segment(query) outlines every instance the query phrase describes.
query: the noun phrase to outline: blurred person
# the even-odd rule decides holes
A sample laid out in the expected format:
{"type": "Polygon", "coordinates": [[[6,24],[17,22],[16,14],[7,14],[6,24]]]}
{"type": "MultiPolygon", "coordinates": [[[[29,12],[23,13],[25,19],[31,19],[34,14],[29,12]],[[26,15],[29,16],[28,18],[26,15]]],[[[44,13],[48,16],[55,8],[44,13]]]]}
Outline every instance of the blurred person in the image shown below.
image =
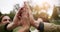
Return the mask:
{"type": "Polygon", "coordinates": [[[5,32],[6,31],[6,32],[12,32],[11,30],[13,30],[15,28],[19,26],[22,26],[18,32],[29,32],[29,28],[30,28],[30,22],[28,22],[28,17],[27,17],[28,16],[27,14],[29,13],[25,13],[25,8],[22,8],[18,11],[18,13],[16,13],[15,17],[14,17],[13,22],[10,23],[10,17],[6,15],[6,16],[1,17],[1,23],[5,24],[1,26],[0,24],[0,27],[2,27],[3,26],[3,28],[1,28],[1,32],[5,32]],[[22,12],[21,12],[22,11],[22,12]],[[27,16],[26,15],[27,15],[27,16]],[[4,29],[4,30],[3,29],[4,29]],[[3,31],[2,31],[3,30],[3,31]]]}
{"type": "Polygon", "coordinates": [[[13,22],[11,22],[10,17],[6,15],[2,15],[4,16],[0,17],[1,20],[0,25],[0,32],[12,32],[12,30],[20,25],[21,27],[22,25],[22,27],[19,32],[23,32],[27,31],[26,30],[28,31],[30,29],[26,29],[29,28],[29,24],[28,26],[29,23],[27,21],[25,17],[20,17],[23,19],[18,19],[17,15],[16,17],[15,15],[13,22]],[[28,23],[28,24],[27,24],[27,23],[28,23]],[[25,31],[24,31],[24,30],[25,30],[25,31]]]}
{"type": "MultiPolygon", "coordinates": [[[[43,20],[44,19],[41,19],[38,21],[35,20],[33,16],[30,8],[28,4],[28,3],[25,2],[25,6],[26,4],[25,8],[26,6],[28,13],[29,11],[29,20],[30,18],[29,22],[30,20],[30,25],[36,28],[41,32],[60,32],[60,25],[58,25],[51,23],[44,22],[45,20],[48,21],[47,19],[43,20]]],[[[38,19],[39,19],[39,18],[38,17],[38,19]]]]}
{"type": "MultiPolygon", "coordinates": [[[[31,10],[28,4],[27,3],[24,3],[25,5],[21,11],[23,11],[21,15],[24,15],[21,18],[23,18],[23,20],[28,20],[28,22],[32,26],[36,28],[41,32],[60,32],[60,25],[57,25],[52,23],[46,23],[46,22],[44,22],[45,20],[41,19],[37,21],[34,19],[33,15],[32,15],[31,10]],[[24,17],[26,17],[26,19],[24,17]],[[25,11],[25,12],[24,11],[25,11]],[[24,12],[24,13],[23,13],[24,12]],[[28,14],[27,13],[28,13],[28,14]]],[[[28,30],[25,30],[27,32],[30,29],[28,28],[28,30]]],[[[31,27],[29,25],[26,26],[31,27]]],[[[20,29],[19,32],[21,31],[20,29]]],[[[25,25],[22,25],[25,26],[25,25]]],[[[23,30],[23,27],[22,30],[23,30]]],[[[25,23],[25,24],[27,24],[25,23]]],[[[22,22],[23,23],[23,22],[22,22]]]]}
{"type": "Polygon", "coordinates": [[[10,23],[11,21],[10,17],[6,15],[2,15],[0,18],[0,23],[3,24],[10,23]]]}
{"type": "Polygon", "coordinates": [[[10,31],[6,31],[5,28],[5,27],[7,23],[11,23],[11,21],[10,17],[6,15],[2,15],[0,18],[0,32],[12,32],[10,31]]]}
{"type": "Polygon", "coordinates": [[[16,28],[16,27],[21,25],[22,26],[21,30],[20,28],[18,32],[29,32],[30,26],[30,25],[36,28],[41,32],[60,32],[60,25],[55,25],[57,24],[43,22],[45,20],[38,18],[38,21],[35,20],[31,12],[31,10],[28,4],[27,3],[23,3],[25,4],[25,6],[21,8],[15,16],[13,20],[13,22],[9,23],[5,26],[6,30],[8,30],[8,31],[13,29],[16,28]]]}

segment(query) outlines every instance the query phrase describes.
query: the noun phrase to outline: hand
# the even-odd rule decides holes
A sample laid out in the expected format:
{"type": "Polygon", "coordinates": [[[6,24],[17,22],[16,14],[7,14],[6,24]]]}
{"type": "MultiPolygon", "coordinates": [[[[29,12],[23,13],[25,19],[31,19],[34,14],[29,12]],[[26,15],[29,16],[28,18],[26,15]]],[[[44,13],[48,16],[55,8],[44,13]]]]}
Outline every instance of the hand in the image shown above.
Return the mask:
{"type": "Polygon", "coordinates": [[[21,24],[24,26],[28,25],[29,27],[30,24],[29,19],[29,15],[28,10],[26,6],[25,6],[21,8],[21,13],[22,11],[21,18],[21,24]]]}
{"type": "MultiPolygon", "coordinates": [[[[32,12],[29,5],[27,5],[29,4],[25,2],[25,8],[26,6],[28,11],[29,17],[29,21],[31,25],[37,28],[39,25],[38,21],[35,20],[32,14],[32,12]]],[[[39,20],[39,22],[40,22],[40,21],[39,20]]]]}
{"type": "Polygon", "coordinates": [[[22,11],[21,17],[21,21],[20,22],[22,26],[22,28],[18,30],[20,31],[18,32],[24,32],[29,31],[30,27],[29,15],[28,10],[26,6],[22,7],[24,8],[21,8],[21,13],[22,11]]]}

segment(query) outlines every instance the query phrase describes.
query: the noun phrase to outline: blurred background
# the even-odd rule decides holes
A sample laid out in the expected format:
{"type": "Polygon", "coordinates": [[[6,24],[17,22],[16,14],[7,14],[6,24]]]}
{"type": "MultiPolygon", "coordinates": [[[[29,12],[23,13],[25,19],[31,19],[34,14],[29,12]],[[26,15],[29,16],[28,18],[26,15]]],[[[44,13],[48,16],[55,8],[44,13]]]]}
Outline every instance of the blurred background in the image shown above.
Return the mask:
{"type": "MultiPolygon", "coordinates": [[[[14,16],[15,15],[19,8],[23,7],[24,3],[23,5],[24,1],[28,2],[28,3],[30,6],[32,10],[32,13],[35,19],[37,19],[41,17],[44,18],[48,19],[50,23],[58,24],[59,26],[60,22],[60,0],[0,0],[0,16],[4,14],[6,14],[10,16],[12,20],[14,16]]],[[[34,30],[34,28],[30,29],[33,30],[34,30]]]]}

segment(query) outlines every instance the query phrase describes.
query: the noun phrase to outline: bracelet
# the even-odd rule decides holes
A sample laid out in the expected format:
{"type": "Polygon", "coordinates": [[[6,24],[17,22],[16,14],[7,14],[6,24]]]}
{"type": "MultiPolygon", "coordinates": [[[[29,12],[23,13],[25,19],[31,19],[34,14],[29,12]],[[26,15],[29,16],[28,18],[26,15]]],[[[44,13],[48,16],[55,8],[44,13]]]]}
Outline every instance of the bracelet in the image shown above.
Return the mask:
{"type": "Polygon", "coordinates": [[[30,29],[29,32],[31,32],[30,29]]]}
{"type": "Polygon", "coordinates": [[[44,23],[40,22],[38,29],[40,32],[44,32],[44,23]]]}

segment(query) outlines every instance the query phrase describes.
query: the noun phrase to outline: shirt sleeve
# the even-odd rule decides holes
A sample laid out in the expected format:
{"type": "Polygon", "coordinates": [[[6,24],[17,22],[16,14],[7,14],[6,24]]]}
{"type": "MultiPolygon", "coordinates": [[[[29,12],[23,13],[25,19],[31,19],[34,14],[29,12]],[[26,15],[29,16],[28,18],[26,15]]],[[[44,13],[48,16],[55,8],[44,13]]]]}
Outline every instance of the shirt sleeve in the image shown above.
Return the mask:
{"type": "Polygon", "coordinates": [[[60,32],[60,25],[58,25],[51,23],[44,23],[44,31],[47,32],[60,32]]]}
{"type": "Polygon", "coordinates": [[[12,30],[10,31],[6,30],[6,28],[7,24],[0,24],[0,32],[12,32],[12,30]]]}

